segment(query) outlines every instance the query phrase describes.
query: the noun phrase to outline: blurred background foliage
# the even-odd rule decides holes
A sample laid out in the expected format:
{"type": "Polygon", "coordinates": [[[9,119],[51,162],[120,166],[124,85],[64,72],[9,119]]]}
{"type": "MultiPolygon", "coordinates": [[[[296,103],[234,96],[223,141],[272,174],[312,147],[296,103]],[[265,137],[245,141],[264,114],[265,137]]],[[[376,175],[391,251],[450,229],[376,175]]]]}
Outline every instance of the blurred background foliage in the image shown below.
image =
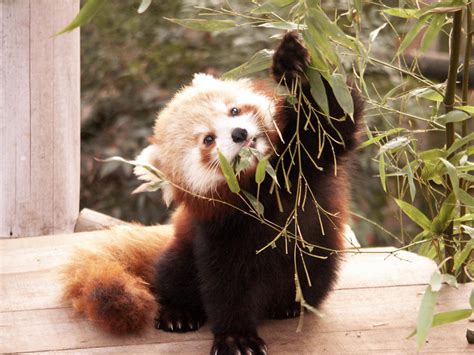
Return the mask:
{"type": "MultiPolygon", "coordinates": [[[[100,11],[91,23],[81,28],[82,108],[82,137],[81,208],[87,207],[127,221],[138,221],[145,224],[164,223],[170,215],[161,202],[160,192],[131,195],[131,191],[139,185],[129,166],[118,163],[100,163],[93,159],[115,156],[134,158],[147,144],[147,139],[151,134],[156,114],[180,86],[189,82],[196,71],[219,75],[248,60],[251,55],[263,48],[274,48],[279,41],[271,36],[277,32],[270,29],[245,27],[219,33],[197,32],[173,24],[162,18],[194,18],[196,13],[194,6],[219,7],[223,1],[190,1],[178,0],[154,1],[145,13],[137,15],[138,0],[122,0],[107,3],[107,11],[100,11]]],[[[402,229],[399,218],[403,218],[400,211],[383,190],[378,176],[377,146],[373,145],[358,151],[353,186],[353,212],[374,222],[370,223],[361,218],[353,217],[352,222],[354,231],[362,245],[400,245],[392,236],[411,232],[406,220],[402,229]],[[391,238],[381,227],[392,232],[391,238]]],[[[368,66],[364,76],[370,92],[379,99],[390,90],[400,84],[410,86],[410,80],[384,66],[368,66]]],[[[395,127],[426,128],[422,121],[413,120],[396,112],[389,114],[369,104],[366,117],[367,129],[383,131],[395,127]]],[[[375,57],[390,63],[399,44],[397,33],[388,27],[379,31],[377,40],[372,43],[370,53],[375,57]]],[[[370,33],[387,21],[378,4],[365,4],[360,36],[367,45],[370,41],[370,33]]],[[[393,104],[413,106],[409,109],[415,116],[430,117],[430,104],[422,105],[412,97],[393,104]]],[[[348,3],[338,0],[324,3],[327,12],[345,11],[348,3]]],[[[231,1],[233,8],[248,7],[249,1],[231,1]]],[[[398,24],[402,26],[407,22],[401,19],[398,24]]],[[[428,143],[419,138],[419,145],[428,143]]],[[[399,1],[386,2],[395,6],[399,1]]]]}

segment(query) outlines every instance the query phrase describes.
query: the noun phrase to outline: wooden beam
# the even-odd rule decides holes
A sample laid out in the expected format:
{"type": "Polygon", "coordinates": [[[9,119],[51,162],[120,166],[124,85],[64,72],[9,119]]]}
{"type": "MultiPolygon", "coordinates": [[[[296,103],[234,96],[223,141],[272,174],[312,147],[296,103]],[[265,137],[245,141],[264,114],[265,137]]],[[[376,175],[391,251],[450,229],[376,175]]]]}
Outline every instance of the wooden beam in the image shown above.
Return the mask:
{"type": "Polygon", "coordinates": [[[79,212],[80,142],[80,41],[79,30],[60,36],[53,36],[70,21],[79,10],[79,0],[0,0],[0,73],[0,179],[0,237],[32,236],[72,232],[79,212]]]}
{"type": "Polygon", "coordinates": [[[76,223],[74,232],[88,232],[105,229],[109,227],[120,225],[130,225],[130,223],[121,220],[107,215],[99,212],[98,212],[85,208],[80,211],[80,213],[76,223]]]}

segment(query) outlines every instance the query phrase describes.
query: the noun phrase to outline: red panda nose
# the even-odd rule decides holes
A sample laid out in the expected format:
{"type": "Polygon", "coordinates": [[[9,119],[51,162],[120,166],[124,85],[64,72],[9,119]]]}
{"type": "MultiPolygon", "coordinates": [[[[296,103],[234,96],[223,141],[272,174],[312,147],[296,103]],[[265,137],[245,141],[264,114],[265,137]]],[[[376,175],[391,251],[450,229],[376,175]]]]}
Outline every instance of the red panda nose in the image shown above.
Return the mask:
{"type": "Polygon", "coordinates": [[[236,128],[232,130],[231,135],[232,139],[235,143],[239,143],[243,142],[247,139],[248,135],[248,131],[242,128],[236,128]]]}

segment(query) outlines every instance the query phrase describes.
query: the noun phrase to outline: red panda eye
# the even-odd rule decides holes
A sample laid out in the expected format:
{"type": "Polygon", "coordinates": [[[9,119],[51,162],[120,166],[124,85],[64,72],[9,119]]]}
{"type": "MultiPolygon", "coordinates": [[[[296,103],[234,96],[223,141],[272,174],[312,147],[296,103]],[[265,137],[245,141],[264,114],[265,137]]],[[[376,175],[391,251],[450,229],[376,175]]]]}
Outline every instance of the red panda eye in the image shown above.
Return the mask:
{"type": "Polygon", "coordinates": [[[210,135],[208,135],[204,138],[203,143],[208,146],[209,145],[213,143],[215,139],[214,136],[210,135]]]}
{"type": "Polygon", "coordinates": [[[236,107],[234,107],[230,109],[230,114],[233,116],[238,116],[236,115],[240,114],[240,109],[236,107]]]}

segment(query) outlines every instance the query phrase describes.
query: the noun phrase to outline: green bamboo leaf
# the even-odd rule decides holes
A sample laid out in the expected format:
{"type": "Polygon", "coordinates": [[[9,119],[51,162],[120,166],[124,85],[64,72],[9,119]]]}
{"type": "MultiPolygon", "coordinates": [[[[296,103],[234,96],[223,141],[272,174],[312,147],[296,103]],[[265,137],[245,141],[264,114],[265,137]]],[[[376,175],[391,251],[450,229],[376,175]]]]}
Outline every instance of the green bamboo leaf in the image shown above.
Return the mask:
{"type": "Polygon", "coordinates": [[[425,25],[426,23],[433,15],[425,15],[419,18],[419,19],[412,28],[408,31],[399,47],[398,52],[397,50],[396,56],[400,55],[412,42],[421,30],[425,25]]]}
{"type": "Polygon", "coordinates": [[[460,320],[465,319],[470,317],[472,313],[472,309],[458,309],[460,310],[456,310],[438,313],[433,316],[432,327],[440,326],[441,325],[455,322],[460,320]]]}
{"type": "Polygon", "coordinates": [[[242,192],[249,201],[254,209],[256,210],[259,215],[263,216],[264,214],[264,208],[263,204],[258,201],[255,196],[254,196],[250,193],[244,190],[242,190],[242,192]]]}
{"type": "Polygon", "coordinates": [[[471,117],[471,115],[463,111],[459,110],[453,110],[446,114],[439,117],[438,118],[438,122],[444,124],[449,123],[453,123],[465,121],[471,117]]]}
{"type": "Polygon", "coordinates": [[[454,257],[454,270],[457,272],[462,265],[467,259],[471,254],[474,249],[474,239],[470,239],[459,252],[456,253],[454,257]]]}
{"type": "Polygon", "coordinates": [[[409,190],[412,203],[414,202],[416,194],[416,187],[414,181],[414,177],[413,172],[411,168],[411,164],[409,161],[407,164],[407,177],[409,186],[409,190]]]}
{"type": "Polygon", "coordinates": [[[432,275],[430,281],[431,290],[434,292],[438,292],[441,288],[442,284],[442,276],[438,269],[432,275]]]}
{"type": "Polygon", "coordinates": [[[451,182],[451,186],[455,195],[455,196],[459,196],[459,181],[458,172],[455,166],[454,166],[447,160],[443,158],[439,158],[441,162],[445,165],[446,168],[451,182]]]}
{"type": "Polygon", "coordinates": [[[458,149],[462,147],[468,143],[472,140],[474,140],[474,132],[472,133],[471,133],[466,136],[456,140],[447,151],[447,156],[451,156],[450,155],[455,153],[458,149]]]}
{"type": "Polygon", "coordinates": [[[354,43],[339,27],[335,22],[331,21],[325,12],[318,8],[310,8],[306,17],[306,20],[313,24],[321,33],[323,36],[327,36],[338,43],[342,44],[347,47],[356,50],[354,43]]]}
{"type": "Polygon", "coordinates": [[[395,200],[395,201],[400,208],[411,220],[417,224],[422,228],[427,231],[431,230],[431,223],[429,219],[422,212],[412,205],[402,200],[396,199],[395,200]]]}
{"type": "Polygon", "coordinates": [[[461,110],[474,114],[474,106],[459,106],[455,108],[461,110]]]}
{"type": "Polygon", "coordinates": [[[260,5],[252,10],[251,11],[252,14],[266,14],[270,13],[275,12],[290,5],[296,1],[294,0],[270,0],[260,5]]]}
{"type": "Polygon", "coordinates": [[[433,223],[433,230],[437,233],[441,233],[446,230],[446,229],[453,219],[456,205],[456,197],[454,193],[450,193],[448,197],[444,200],[439,211],[438,215],[434,218],[433,223]]]}
{"type": "Polygon", "coordinates": [[[419,16],[419,10],[415,9],[395,8],[389,8],[391,9],[387,9],[383,10],[383,12],[391,16],[410,19],[411,18],[418,18],[419,16]]]}
{"type": "Polygon", "coordinates": [[[79,12],[76,16],[66,27],[56,34],[57,35],[63,34],[63,33],[71,31],[91,21],[91,20],[97,13],[107,1],[105,0],[88,0],[82,7],[79,12]]]}
{"type": "Polygon", "coordinates": [[[410,95],[418,98],[422,98],[433,101],[438,102],[443,102],[444,98],[440,93],[435,90],[431,88],[422,88],[420,89],[416,89],[411,91],[410,95]]]}
{"type": "Polygon", "coordinates": [[[257,27],[268,28],[272,28],[282,30],[286,30],[290,31],[295,30],[299,30],[297,29],[303,30],[307,28],[307,26],[303,24],[300,24],[292,22],[275,21],[273,22],[269,22],[258,25],[257,27]]]}
{"type": "Polygon", "coordinates": [[[438,36],[439,33],[442,29],[445,20],[446,14],[442,13],[434,15],[429,26],[428,27],[423,37],[421,45],[421,51],[424,52],[430,47],[433,42],[438,36]]]}
{"type": "Polygon", "coordinates": [[[256,169],[255,180],[257,184],[261,184],[264,180],[265,178],[266,168],[268,161],[267,159],[263,159],[259,161],[256,169]]]}
{"type": "Polygon", "coordinates": [[[231,165],[226,158],[219,149],[217,151],[221,169],[230,189],[233,193],[239,193],[240,191],[240,187],[236,176],[233,170],[231,165]]]}
{"type": "Polygon", "coordinates": [[[237,25],[234,21],[228,20],[219,20],[197,19],[181,19],[167,18],[165,17],[163,18],[171,22],[187,28],[189,29],[201,31],[216,32],[224,31],[233,28],[237,27],[237,25]]]}
{"type": "Polygon", "coordinates": [[[311,89],[310,89],[312,96],[318,105],[325,114],[329,116],[329,106],[325,87],[321,76],[319,72],[309,67],[308,67],[306,71],[306,75],[307,75],[310,83],[311,89]]]}
{"type": "Polygon", "coordinates": [[[274,50],[263,49],[254,54],[250,59],[250,60],[235,68],[223,74],[222,77],[224,79],[233,79],[242,77],[247,76],[256,72],[260,71],[265,70],[271,67],[274,50]]]}
{"type": "Polygon", "coordinates": [[[274,169],[271,165],[272,164],[268,163],[265,168],[266,172],[267,173],[268,173],[278,187],[280,187],[280,185],[277,178],[276,173],[274,169]]]}
{"type": "Polygon", "coordinates": [[[352,117],[354,112],[354,107],[352,97],[348,86],[344,78],[341,74],[332,74],[332,81],[331,86],[335,95],[336,99],[343,110],[352,117]]]}
{"type": "Polygon", "coordinates": [[[470,304],[472,309],[474,310],[474,289],[472,289],[471,292],[469,300],[470,304]]]}
{"type": "Polygon", "coordinates": [[[383,152],[380,156],[379,163],[379,173],[382,186],[384,191],[387,192],[386,183],[385,161],[385,160],[383,152]]]}
{"type": "Polygon", "coordinates": [[[420,308],[417,319],[416,334],[417,350],[420,351],[426,340],[428,332],[432,325],[434,316],[433,315],[437,297],[439,293],[432,291],[431,286],[428,286],[425,292],[421,303],[420,308]]]}
{"type": "Polygon", "coordinates": [[[474,197],[473,197],[468,193],[465,191],[461,189],[459,189],[458,192],[458,197],[461,203],[465,206],[470,209],[473,209],[474,207],[474,197]]]}
{"type": "Polygon", "coordinates": [[[370,145],[378,142],[384,138],[385,138],[391,135],[405,130],[404,128],[394,128],[381,134],[378,134],[377,136],[370,139],[362,143],[358,148],[359,149],[365,148],[366,147],[370,145]]]}
{"type": "Polygon", "coordinates": [[[152,0],[142,0],[137,12],[140,14],[145,12],[149,7],[151,4],[152,0]]]}
{"type": "Polygon", "coordinates": [[[339,59],[336,53],[329,40],[329,38],[323,31],[317,22],[311,17],[307,17],[306,25],[308,26],[307,30],[303,32],[303,37],[305,41],[306,46],[311,55],[312,61],[316,61],[317,66],[315,67],[320,71],[325,71],[319,67],[323,64],[318,62],[327,60],[328,62],[334,65],[339,65],[339,59]]]}

